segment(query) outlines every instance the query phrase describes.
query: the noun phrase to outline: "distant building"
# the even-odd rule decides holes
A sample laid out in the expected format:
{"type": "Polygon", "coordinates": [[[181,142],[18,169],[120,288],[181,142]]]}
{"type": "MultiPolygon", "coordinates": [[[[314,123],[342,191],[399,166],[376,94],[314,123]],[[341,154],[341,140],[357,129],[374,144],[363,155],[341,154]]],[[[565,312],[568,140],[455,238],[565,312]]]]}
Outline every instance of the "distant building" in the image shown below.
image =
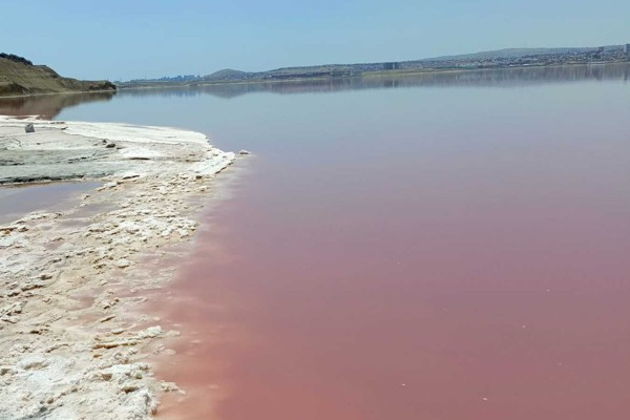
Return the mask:
{"type": "Polygon", "coordinates": [[[624,49],[623,48],[624,53],[626,56],[630,56],[630,44],[625,44],[624,49]]]}
{"type": "Polygon", "coordinates": [[[389,63],[384,63],[384,70],[395,70],[400,69],[400,63],[394,62],[387,62],[389,63]]]}

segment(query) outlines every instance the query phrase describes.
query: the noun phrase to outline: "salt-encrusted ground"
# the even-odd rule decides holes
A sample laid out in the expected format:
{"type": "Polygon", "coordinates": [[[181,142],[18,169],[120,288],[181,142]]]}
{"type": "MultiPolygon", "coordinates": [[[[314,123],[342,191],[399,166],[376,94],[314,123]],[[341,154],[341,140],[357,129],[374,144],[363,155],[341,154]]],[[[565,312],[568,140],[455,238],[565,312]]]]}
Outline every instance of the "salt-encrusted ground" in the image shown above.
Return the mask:
{"type": "Polygon", "coordinates": [[[167,127],[135,126],[126,124],[49,121],[33,119],[16,119],[0,116],[0,184],[57,180],[71,180],[83,178],[95,178],[126,171],[152,173],[164,171],[176,172],[179,168],[203,175],[209,175],[214,173],[234,158],[234,153],[225,153],[209,145],[207,137],[200,133],[167,127]],[[33,124],[35,132],[26,134],[25,125],[33,124]]]}
{"type": "Polygon", "coordinates": [[[173,253],[173,245],[190,240],[197,226],[194,217],[213,188],[214,175],[234,162],[234,155],[211,147],[205,135],[176,129],[108,124],[48,122],[33,120],[35,133],[24,133],[24,125],[29,121],[1,118],[0,123],[0,182],[22,182],[47,179],[103,178],[104,186],[82,197],[80,205],[62,212],[33,213],[0,228],[0,419],[145,419],[156,411],[160,392],[181,392],[175,384],[165,383],[154,377],[148,359],[151,354],[169,352],[161,340],[178,332],[162,330],[159,321],[139,312],[137,305],[145,300],[141,289],[158,287],[171,278],[172,271],[150,269],[141,263],[143,256],[173,253]]]}

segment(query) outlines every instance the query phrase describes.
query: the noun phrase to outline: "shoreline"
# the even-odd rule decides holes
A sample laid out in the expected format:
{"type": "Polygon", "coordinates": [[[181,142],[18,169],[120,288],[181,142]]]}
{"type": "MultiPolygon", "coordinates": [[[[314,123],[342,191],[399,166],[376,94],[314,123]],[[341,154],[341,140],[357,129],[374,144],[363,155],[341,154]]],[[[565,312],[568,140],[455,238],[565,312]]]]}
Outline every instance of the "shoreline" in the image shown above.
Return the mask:
{"type": "MultiPolygon", "coordinates": [[[[215,175],[234,163],[235,155],[211,147],[203,134],[183,130],[113,124],[49,122],[33,120],[37,131],[56,137],[60,135],[92,140],[119,142],[120,148],[111,147],[117,154],[94,162],[106,165],[110,173],[102,177],[86,174],[85,178],[103,180],[103,185],[83,195],[77,204],[58,212],[35,211],[0,228],[0,249],[3,255],[0,265],[0,382],[0,418],[43,416],[50,419],[91,418],[117,419],[121,418],[146,419],[156,413],[160,395],[166,392],[181,392],[176,384],[164,382],[154,376],[150,360],[172,353],[166,343],[179,332],[163,330],[159,320],[143,312],[147,298],[141,290],[161,288],[175,277],[174,266],[159,270],[147,260],[180,259],[190,252],[200,213],[214,199],[215,175]],[[137,136],[129,141],[129,129],[137,136]]],[[[0,117],[0,140],[14,135],[16,123],[22,131],[26,121],[0,117]]],[[[49,150],[74,150],[66,141],[49,150]]]]}
{"type": "Polygon", "coordinates": [[[117,85],[117,91],[170,88],[190,88],[212,86],[268,84],[293,84],[298,83],[349,80],[385,78],[392,78],[392,79],[443,74],[462,74],[470,72],[497,71],[502,70],[506,71],[524,69],[559,68],[566,67],[620,65],[627,65],[630,61],[601,61],[603,62],[574,63],[497,66],[462,68],[434,68],[403,70],[392,70],[366,71],[360,74],[344,76],[325,76],[299,77],[283,79],[276,79],[272,78],[266,79],[232,80],[209,81],[203,82],[165,82],[161,84],[157,82],[152,82],[127,86],[123,84],[117,85]]]}
{"type": "Polygon", "coordinates": [[[7,99],[22,98],[57,95],[73,95],[77,94],[106,93],[111,93],[113,97],[119,89],[96,89],[94,90],[72,90],[52,92],[47,92],[31,93],[15,95],[0,95],[0,100],[7,99]]]}
{"type": "Polygon", "coordinates": [[[199,331],[197,321],[180,319],[180,314],[188,311],[191,305],[199,305],[201,301],[191,300],[189,296],[190,280],[189,270],[201,252],[210,258],[217,259],[225,258],[222,250],[216,248],[210,253],[204,250],[209,236],[216,237],[224,227],[214,219],[220,209],[233,199],[243,179],[250,174],[250,168],[248,164],[231,167],[229,177],[223,177],[216,184],[213,196],[197,214],[195,218],[200,225],[191,242],[184,244],[185,250],[176,246],[168,259],[149,257],[148,266],[156,262],[160,269],[173,270],[173,277],[159,289],[150,289],[142,292],[142,297],[148,297],[147,301],[142,303],[141,312],[149,313],[158,317],[165,330],[177,330],[177,335],[165,337],[162,343],[167,347],[165,351],[152,353],[149,363],[153,363],[155,375],[168,382],[176,384],[183,391],[163,393],[156,418],[167,420],[177,420],[207,418],[211,419],[217,416],[216,407],[230,394],[230,390],[215,383],[220,377],[220,372],[216,369],[224,363],[225,359],[217,358],[198,360],[196,351],[208,343],[216,343],[219,338],[215,335],[221,330],[221,323],[216,319],[204,323],[212,333],[205,330],[199,331]],[[214,384],[209,387],[202,380],[200,385],[196,378],[204,378],[214,384]],[[178,251],[182,251],[186,257],[184,261],[178,259],[178,251]],[[199,410],[201,404],[203,415],[199,410]]]}

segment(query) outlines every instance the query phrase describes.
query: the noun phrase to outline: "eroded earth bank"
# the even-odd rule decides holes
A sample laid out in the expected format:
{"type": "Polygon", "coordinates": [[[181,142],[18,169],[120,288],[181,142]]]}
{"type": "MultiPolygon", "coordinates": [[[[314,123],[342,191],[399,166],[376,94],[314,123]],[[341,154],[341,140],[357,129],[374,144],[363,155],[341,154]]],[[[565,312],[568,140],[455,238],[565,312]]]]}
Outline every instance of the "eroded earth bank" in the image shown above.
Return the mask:
{"type": "Polygon", "coordinates": [[[177,335],[178,331],[165,331],[157,319],[136,309],[145,299],[141,291],[159,287],[172,278],[174,269],[152,270],[145,261],[177,257],[186,252],[186,247],[177,246],[191,239],[197,227],[196,215],[212,193],[216,175],[234,162],[236,155],[213,148],[204,134],[169,128],[97,123],[58,122],[0,117],[0,184],[86,179],[103,181],[101,186],[77,200],[77,204],[58,212],[33,212],[0,228],[0,419],[44,418],[49,419],[145,419],[156,413],[161,392],[183,392],[174,384],[161,381],[152,374],[150,358],[157,354],[169,354],[165,338],[177,335]],[[26,124],[33,124],[34,132],[25,133],[26,124]]]}

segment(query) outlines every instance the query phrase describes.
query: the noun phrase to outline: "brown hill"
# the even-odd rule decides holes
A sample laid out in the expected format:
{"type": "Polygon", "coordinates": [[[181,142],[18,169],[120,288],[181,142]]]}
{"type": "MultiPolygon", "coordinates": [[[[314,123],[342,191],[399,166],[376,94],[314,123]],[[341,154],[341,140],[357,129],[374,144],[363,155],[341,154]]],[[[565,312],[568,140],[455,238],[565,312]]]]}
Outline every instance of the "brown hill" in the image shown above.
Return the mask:
{"type": "Polygon", "coordinates": [[[75,79],[62,77],[50,68],[44,65],[34,65],[29,61],[21,57],[10,54],[6,54],[0,53],[0,96],[15,96],[32,94],[51,93],[98,91],[112,91],[116,90],[116,86],[112,83],[108,81],[82,81],[75,79]]]}

